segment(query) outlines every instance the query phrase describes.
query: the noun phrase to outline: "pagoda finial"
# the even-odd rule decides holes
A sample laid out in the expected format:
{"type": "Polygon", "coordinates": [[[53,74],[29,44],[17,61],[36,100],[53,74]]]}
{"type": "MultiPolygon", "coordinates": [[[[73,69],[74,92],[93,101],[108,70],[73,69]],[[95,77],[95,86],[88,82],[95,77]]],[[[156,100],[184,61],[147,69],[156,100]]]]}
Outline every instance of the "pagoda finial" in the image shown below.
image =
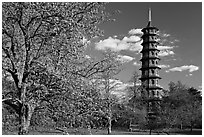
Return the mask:
{"type": "Polygon", "coordinates": [[[149,8],[148,12],[148,16],[149,18],[147,27],[151,27],[152,26],[151,19],[151,8],[149,8]]]}
{"type": "Polygon", "coordinates": [[[151,8],[149,8],[149,20],[151,23],[151,8]]]}

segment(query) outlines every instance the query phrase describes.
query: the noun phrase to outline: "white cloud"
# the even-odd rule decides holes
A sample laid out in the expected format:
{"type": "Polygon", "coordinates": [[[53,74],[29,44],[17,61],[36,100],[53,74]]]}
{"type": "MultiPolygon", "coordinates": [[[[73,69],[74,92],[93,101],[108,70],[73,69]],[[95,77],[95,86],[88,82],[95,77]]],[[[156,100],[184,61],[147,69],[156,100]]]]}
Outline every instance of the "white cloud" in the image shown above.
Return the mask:
{"type": "Polygon", "coordinates": [[[169,65],[157,65],[161,68],[169,68],[171,66],[169,65]]]}
{"type": "Polygon", "coordinates": [[[96,42],[96,47],[94,47],[98,50],[105,50],[109,49],[113,51],[119,52],[119,51],[123,50],[138,51],[138,52],[142,50],[142,46],[141,45],[142,42],[140,37],[136,36],[131,36],[129,37],[125,37],[121,40],[116,38],[109,37],[108,39],[102,40],[100,40],[97,44],[96,42]]]}
{"type": "Polygon", "coordinates": [[[141,64],[140,64],[135,61],[133,64],[135,66],[141,66],[141,64]]]}
{"type": "Polygon", "coordinates": [[[160,50],[169,50],[175,48],[172,46],[158,46],[157,48],[160,50]]]}
{"type": "Polygon", "coordinates": [[[200,89],[197,89],[202,91],[202,85],[197,87],[200,89]]]}
{"type": "Polygon", "coordinates": [[[114,88],[114,91],[121,90],[125,89],[128,85],[129,84],[124,83],[118,79],[110,79],[110,87],[113,87],[114,86],[113,90],[114,88]]]}
{"type": "Polygon", "coordinates": [[[167,33],[163,31],[159,31],[158,33],[159,37],[158,42],[160,43],[160,47],[159,45],[158,48],[160,51],[159,56],[166,56],[173,55],[175,54],[173,50],[173,49],[178,46],[175,46],[176,41],[177,42],[178,42],[180,41],[174,38],[174,37],[167,33]]]}
{"type": "Polygon", "coordinates": [[[85,55],[85,58],[90,59],[91,57],[89,55],[85,55]]]}
{"type": "Polygon", "coordinates": [[[127,49],[126,48],[125,44],[123,44],[122,45],[121,40],[115,38],[109,37],[108,39],[102,40],[101,40],[97,43],[96,44],[96,49],[101,50],[103,50],[110,49],[114,51],[119,51],[127,49]]]}
{"type": "Polygon", "coordinates": [[[166,56],[172,55],[176,54],[172,51],[168,50],[164,51],[160,51],[158,54],[158,56],[166,56]]]}
{"type": "MultiPolygon", "coordinates": [[[[101,40],[97,43],[95,48],[98,50],[105,50],[110,49],[110,50],[118,52],[122,50],[127,50],[132,51],[138,53],[142,50],[142,45],[141,45],[143,41],[141,38],[142,33],[143,35],[142,29],[132,29],[127,33],[131,36],[126,36],[121,39],[120,39],[117,37],[116,36],[107,38],[108,39],[101,40]]],[[[160,51],[158,55],[161,56],[166,56],[173,55],[175,54],[173,50],[173,49],[177,46],[171,45],[175,43],[174,42],[178,42],[179,41],[175,39],[171,40],[170,41],[171,35],[166,33],[160,32],[157,34],[161,37],[157,40],[164,46],[159,45],[158,48],[160,51]],[[170,42],[172,42],[173,40],[173,43],[170,42]]]]}
{"type": "Polygon", "coordinates": [[[143,29],[131,29],[128,33],[128,34],[133,35],[143,35],[143,32],[141,30],[143,29]]]}
{"type": "Polygon", "coordinates": [[[131,42],[129,43],[134,42],[132,43],[137,42],[138,42],[142,39],[138,36],[132,36],[128,37],[125,37],[121,40],[125,42],[131,42]]]}
{"type": "Polygon", "coordinates": [[[169,37],[171,35],[166,33],[165,33],[164,32],[163,37],[169,37]]]}
{"type": "Polygon", "coordinates": [[[189,73],[191,74],[186,74],[186,77],[192,76],[194,74],[189,73]]]}
{"type": "Polygon", "coordinates": [[[158,31],[158,33],[157,34],[161,37],[165,37],[166,38],[171,36],[171,35],[163,31],[158,31]]]}
{"type": "Polygon", "coordinates": [[[123,55],[118,55],[118,61],[119,59],[122,63],[126,63],[131,61],[135,58],[129,56],[123,55]]]}
{"type": "Polygon", "coordinates": [[[173,71],[171,72],[177,71],[181,72],[187,70],[190,72],[196,71],[200,68],[199,67],[194,65],[188,65],[190,66],[187,65],[183,65],[185,66],[175,67],[170,69],[165,72],[168,72],[173,71]]]}

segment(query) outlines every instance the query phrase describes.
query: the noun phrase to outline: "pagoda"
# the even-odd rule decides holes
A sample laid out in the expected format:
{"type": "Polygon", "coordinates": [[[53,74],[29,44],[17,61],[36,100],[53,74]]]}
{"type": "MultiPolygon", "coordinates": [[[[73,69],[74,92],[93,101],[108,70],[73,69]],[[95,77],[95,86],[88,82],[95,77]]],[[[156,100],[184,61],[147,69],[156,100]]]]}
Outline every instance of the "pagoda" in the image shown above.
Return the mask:
{"type": "Polygon", "coordinates": [[[158,72],[161,68],[158,65],[158,63],[160,59],[158,55],[159,52],[158,47],[159,43],[158,42],[158,36],[157,34],[158,30],[159,29],[153,26],[152,27],[151,14],[151,9],[149,9],[149,19],[148,23],[146,27],[142,29],[143,34],[141,38],[142,38],[143,41],[141,45],[143,47],[141,52],[142,56],[141,60],[140,60],[142,63],[142,67],[140,68],[141,72],[141,79],[140,77],[142,87],[143,89],[143,95],[145,96],[147,103],[147,117],[150,119],[156,119],[156,117],[158,110],[158,103],[161,97],[161,88],[158,83],[161,78],[158,73],[158,72]]]}

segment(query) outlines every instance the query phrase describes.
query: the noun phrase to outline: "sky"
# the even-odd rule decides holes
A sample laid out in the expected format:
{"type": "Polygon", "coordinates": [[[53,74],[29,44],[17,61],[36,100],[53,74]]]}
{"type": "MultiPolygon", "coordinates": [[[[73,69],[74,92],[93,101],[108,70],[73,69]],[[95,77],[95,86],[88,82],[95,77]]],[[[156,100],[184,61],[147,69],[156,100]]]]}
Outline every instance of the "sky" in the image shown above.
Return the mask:
{"type": "Polygon", "coordinates": [[[129,81],[132,74],[135,69],[139,74],[141,73],[139,69],[142,66],[140,60],[142,55],[138,52],[142,50],[141,42],[142,42],[140,37],[142,36],[141,29],[147,26],[148,20],[148,9],[151,8],[152,14],[152,25],[159,29],[159,38],[160,46],[158,47],[161,51],[159,55],[161,59],[159,63],[160,67],[162,68],[159,73],[159,74],[162,79],[158,82],[164,89],[168,89],[168,85],[171,81],[175,82],[180,81],[190,87],[194,87],[201,90],[202,82],[202,3],[196,2],[183,2],[181,3],[175,2],[170,3],[168,2],[114,2],[106,4],[106,10],[111,13],[114,13],[116,11],[120,11],[110,17],[115,20],[113,21],[104,23],[99,26],[104,32],[104,36],[99,38],[99,40],[92,42],[91,47],[87,53],[87,56],[93,57],[97,55],[98,52],[102,52],[107,49],[110,49],[119,53],[121,61],[123,64],[123,69],[121,73],[117,75],[118,80],[124,84],[129,81]]]}

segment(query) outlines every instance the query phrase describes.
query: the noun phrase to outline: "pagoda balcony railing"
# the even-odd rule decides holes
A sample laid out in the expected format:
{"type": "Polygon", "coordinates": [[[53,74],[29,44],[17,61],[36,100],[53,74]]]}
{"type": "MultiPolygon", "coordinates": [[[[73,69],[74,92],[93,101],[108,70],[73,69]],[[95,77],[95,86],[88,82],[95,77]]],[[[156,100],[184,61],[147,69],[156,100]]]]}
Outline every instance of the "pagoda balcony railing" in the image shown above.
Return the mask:
{"type": "Polygon", "coordinates": [[[149,96],[147,99],[147,101],[151,102],[152,101],[160,101],[161,99],[161,97],[156,95],[154,96],[149,96]]]}
{"type": "Polygon", "coordinates": [[[144,37],[143,39],[143,43],[142,44],[148,43],[157,42],[160,40],[158,38],[155,34],[154,38],[144,37]]]}
{"type": "Polygon", "coordinates": [[[153,85],[148,85],[150,86],[146,88],[150,89],[162,89],[162,87],[158,84],[153,84],[155,85],[151,84],[153,85]]]}
{"type": "Polygon", "coordinates": [[[150,64],[152,65],[143,65],[141,69],[140,67],[140,70],[144,69],[155,68],[161,69],[158,65],[154,64],[150,64]]]}
{"type": "Polygon", "coordinates": [[[159,75],[158,74],[154,74],[150,73],[149,75],[144,75],[140,78],[146,78],[159,77],[159,75]]]}
{"type": "Polygon", "coordinates": [[[160,87],[160,85],[158,84],[149,84],[149,87],[155,87],[153,86],[160,87]]]}
{"type": "Polygon", "coordinates": [[[145,47],[141,50],[143,51],[139,51],[141,52],[139,53],[148,52],[151,50],[161,51],[159,49],[154,46],[153,48],[153,46],[151,47],[147,48],[149,47],[145,47]]]}
{"type": "Polygon", "coordinates": [[[143,56],[141,60],[145,60],[146,58],[146,60],[150,58],[157,59],[159,59],[159,56],[157,55],[146,55],[144,56],[143,56]]]}

